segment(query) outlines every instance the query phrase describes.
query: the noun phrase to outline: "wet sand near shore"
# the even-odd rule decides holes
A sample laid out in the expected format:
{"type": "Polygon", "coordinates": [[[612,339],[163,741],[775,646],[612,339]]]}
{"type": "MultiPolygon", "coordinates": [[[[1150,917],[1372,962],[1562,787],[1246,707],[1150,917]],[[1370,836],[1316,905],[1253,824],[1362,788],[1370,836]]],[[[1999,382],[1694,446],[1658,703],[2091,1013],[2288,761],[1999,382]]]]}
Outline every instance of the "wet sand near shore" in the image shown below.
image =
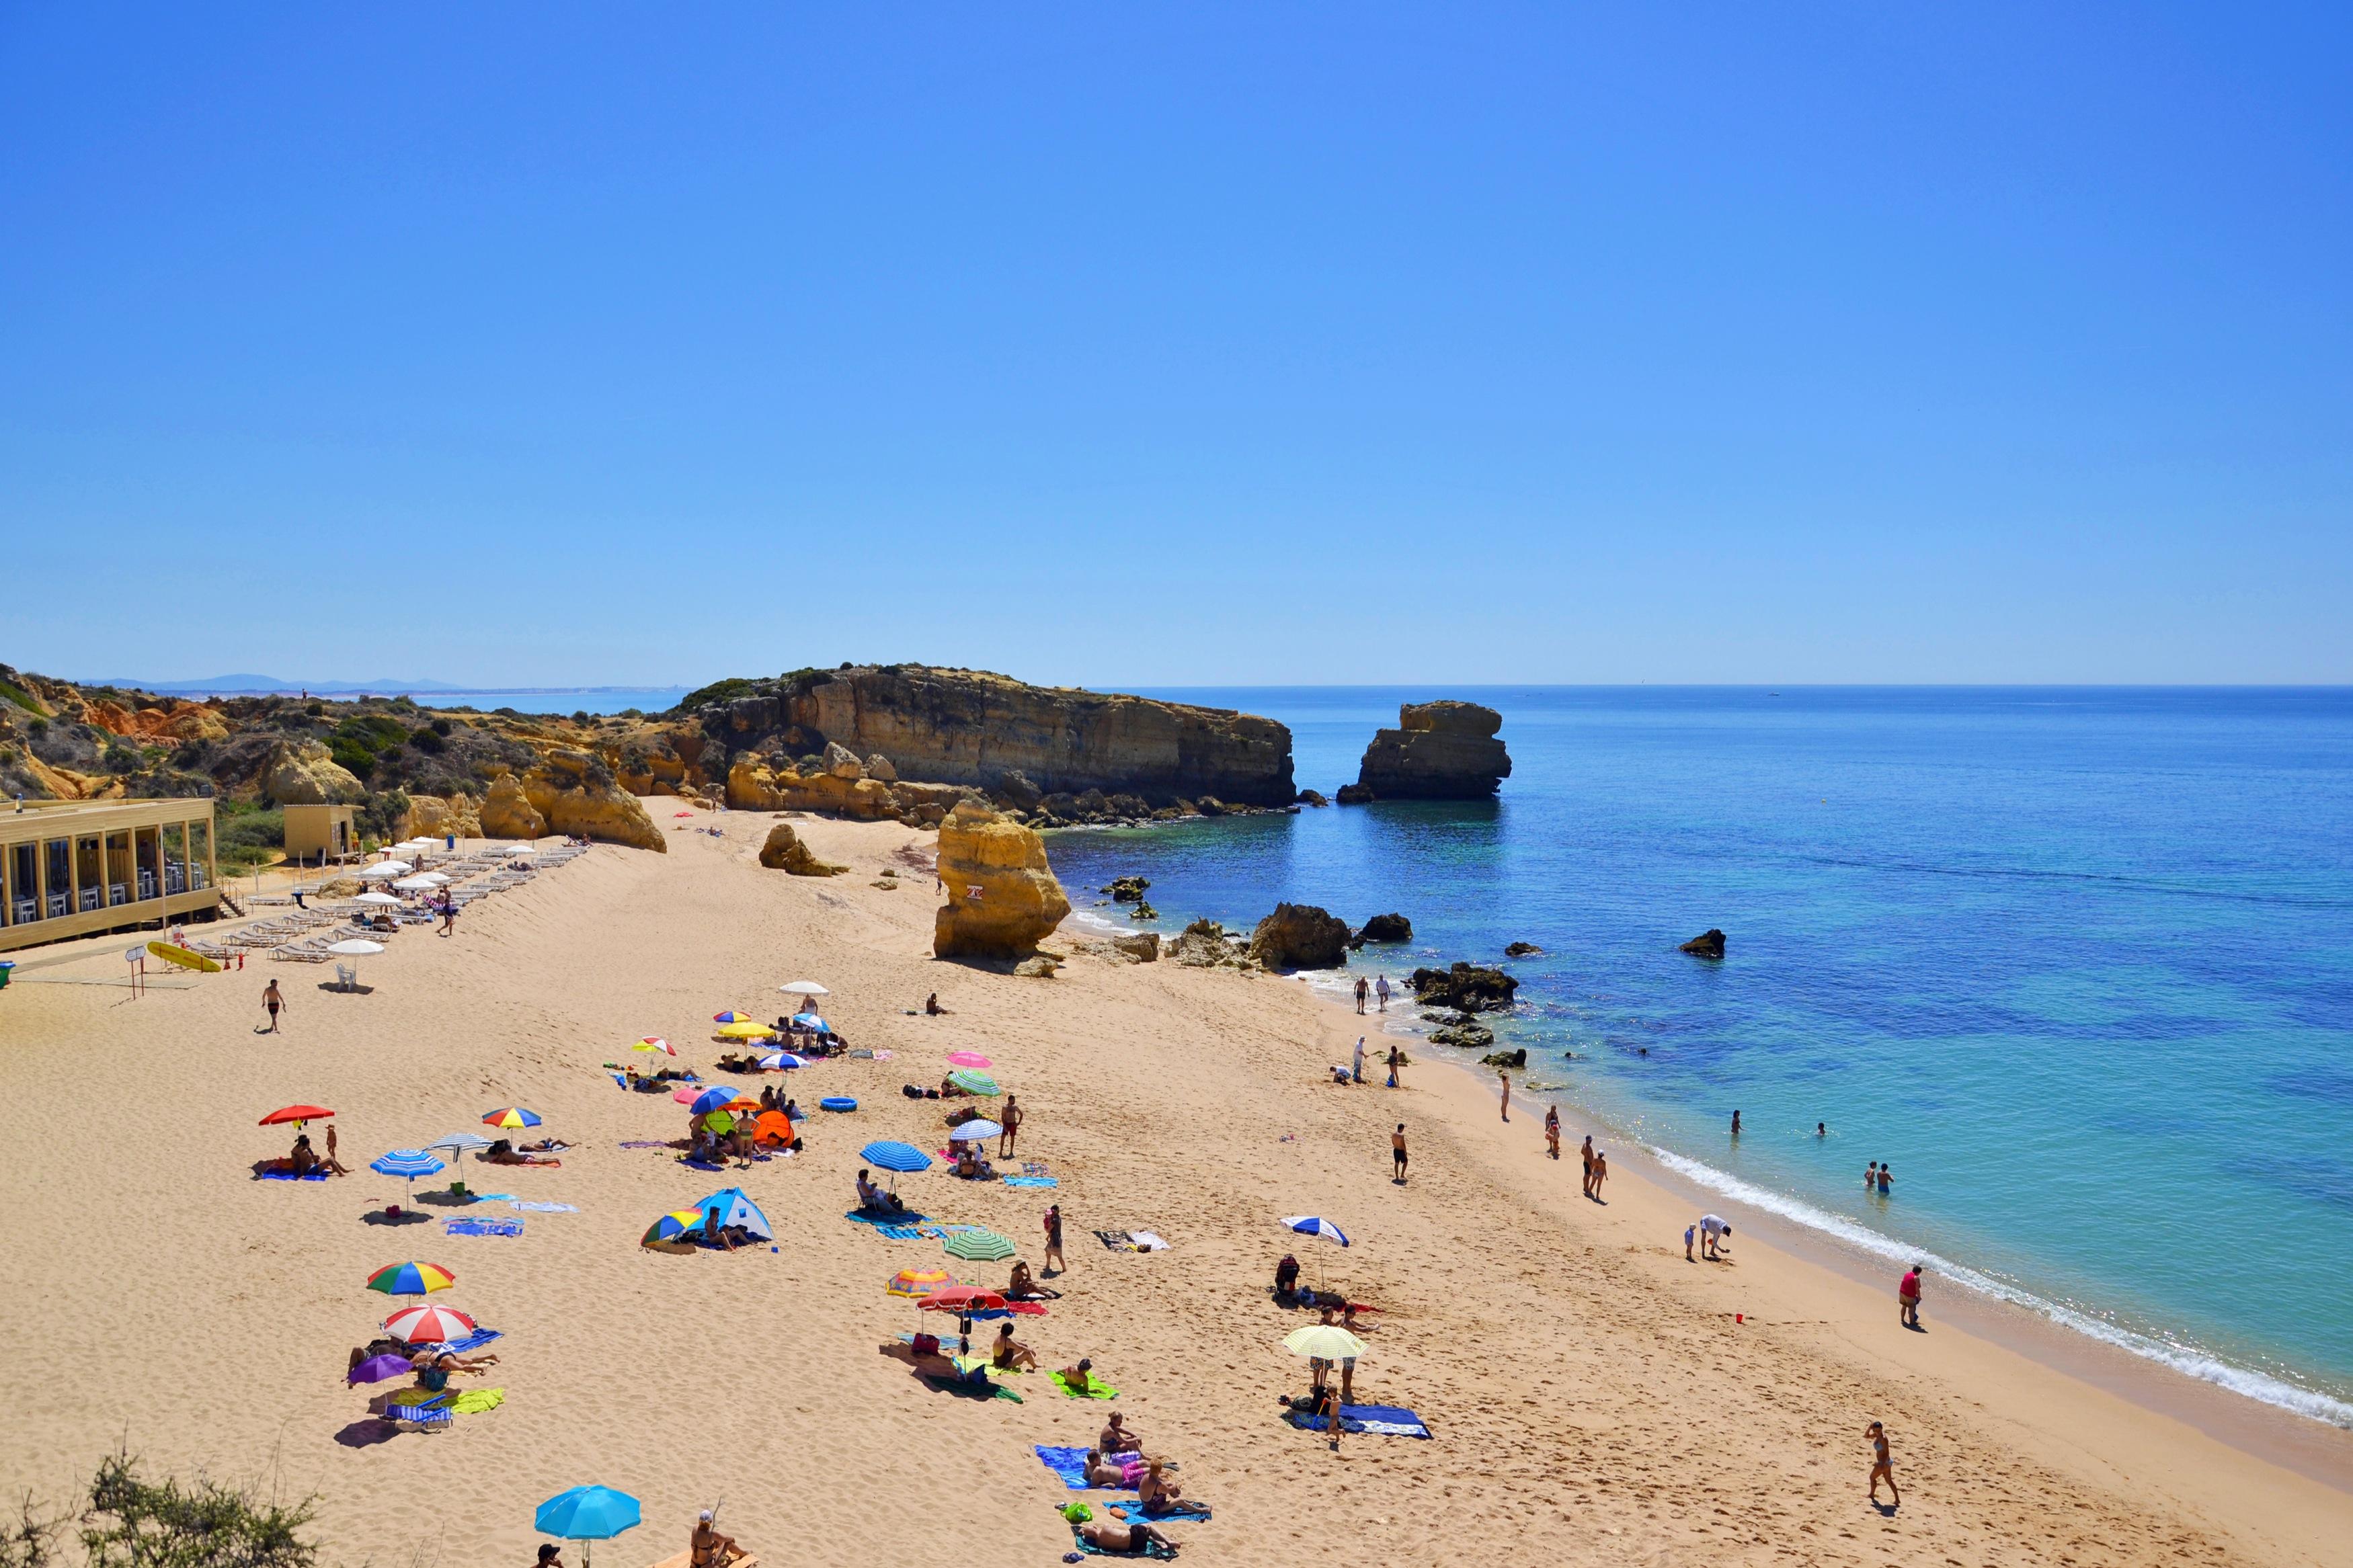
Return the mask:
{"type": "Polygon", "coordinates": [[[1046,982],[931,961],[929,879],[878,890],[874,872],[929,837],[892,825],[797,823],[818,854],[858,869],[834,880],[787,879],[754,860],[765,815],[699,816],[663,857],[605,847],[468,910],[454,940],[410,930],[364,969],[366,994],[323,993],[315,968],[268,963],[137,999],[100,985],[28,985],[0,995],[0,1211],[11,1216],[0,1278],[15,1308],[0,1329],[0,1484],[59,1500],[120,1440],[162,1468],[315,1492],[332,1563],[528,1563],[537,1501],[590,1480],[641,1497],[649,1523],[596,1551],[598,1563],[651,1563],[681,1549],[694,1510],[724,1500],[721,1524],[769,1561],[1051,1563],[1070,1547],[1060,1489],[1030,1445],[1083,1444],[1116,1408],[1217,1517],[1167,1527],[1192,1561],[1246,1563],[1604,1562],[2330,1563],[2353,1521],[2348,1435],[2325,1432],[2299,1474],[1935,1318],[1926,1336],[1896,1330],[1891,1294],[1742,1232],[1730,1266],[1684,1263],[1685,1195],[1618,1168],[1603,1207],[1578,1198],[1572,1135],[1557,1165],[1543,1157],[1540,1107],[1500,1123],[1487,1085],[1437,1063],[1417,1063],[1401,1091],[1329,1085],[1357,1023],[1293,980],[1076,958],[1046,982]],[[1019,1155],[1050,1163],[1051,1192],[913,1175],[900,1187],[935,1218],[1001,1229],[1041,1268],[1040,1213],[1062,1203],[1071,1268],[1047,1317],[1015,1320],[1050,1367],[1090,1354],[1118,1402],[1074,1402],[1032,1373],[1018,1404],[937,1394],[880,1349],[937,1321],[881,1290],[894,1269],[933,1266],[999,1285],[1006,1272],[845,1221],[859,1146],[886,1136],[942,1147],[941,1105],[902,1098],[901,1082],[936,1082],[952,1049],[980,1050],[1029,1113],[1019,1155]],[[776,1080],[802,1100],[854,1094],[856,1114],[811,1116],[803,1154],[717,1175],[622,1142],[680,1136],[686,1108],[617,1089],[599,1066],[655,1032],[711,1075],[714,1010],[784,1011],[776,984],[806,976],[834,988],[825,1012],[852,1042],[892,1059],[828,1062],[776,1080]],[[376,1440],[340,1369],[389,1304],[361,1287],[374,1268],[413,1258],[447,1265],[459,1283],[436,1297],[499,1329],[505,1405],[443,1433],[376,1440]],[[364,1171],[375,1153],[466,1129],[496,1104],[529,1105],[574,1146],[555,1171],[467,1166],[474,1189],[577,1205],[577,1213],[524,1212],[519,1237],[444,1236],[440,1222],[379,1223],[402,1185],[364,1171]],[[1349,1437],[1338,1454],[1281,1421],[1275,1398],[1306,1381],[1279,1337],[1310,1320],[1267,1299],[1273,1262],[1287,1250],[1381,1310],[1358,1372],[1358,1397],[1417,1408],[1435,1438],[1349,1437]],[[636,1245],[657,1214],[741,1184],[776,1224],[778,1249],[674,1258],[636,1245]],[[332,1106],[351,1177],[319,1184],[253,1182],[248,1167],[289,1142],[257,1117],[301,1100],[332,1106]],[[1864,1502],[1864,1424],[1887,1422],[1905,1505],[1890,1519],[1864,1502]],[[1318,1254],[1274,1220],[1325,1214],[1356,1242],[1318,1254]],[[260,986],[274,973],[291,1002],[280,1037],[259,1037],[260,986]],[[1168,1253],[1107,1252],[1095,1229],[1157,1231],[1168,1253]],[[1390,1184],[1388,1133],[1408,1123],[1413,1179],[1390,1184]],[[950,1016],[906,1016],[936,990],[950,1016]]]}

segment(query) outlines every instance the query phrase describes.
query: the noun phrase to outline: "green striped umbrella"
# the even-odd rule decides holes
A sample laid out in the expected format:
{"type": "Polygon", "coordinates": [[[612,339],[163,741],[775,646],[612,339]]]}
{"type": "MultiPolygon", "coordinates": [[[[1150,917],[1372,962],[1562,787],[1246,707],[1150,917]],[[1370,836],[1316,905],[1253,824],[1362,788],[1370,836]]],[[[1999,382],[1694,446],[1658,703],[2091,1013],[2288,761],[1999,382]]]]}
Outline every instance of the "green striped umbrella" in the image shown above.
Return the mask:
{"type": "Polygon", "coordinates": [[[986,1262],[999,1261],[1014,1256],[1018,1250],[1015,1242],[1001,1234],[982,1227],[951,1235],[944,1243],[944,1250],[948,1255],[964,1259],[986,1262]]]}
{"type": "Polygon", "coordinates": [[[962,1069],[948,1074],[948,1081],[974,1095],[992,1098],[1001,1092],[995,1079],[986,1073],[970,1069],[962,1069]]]}

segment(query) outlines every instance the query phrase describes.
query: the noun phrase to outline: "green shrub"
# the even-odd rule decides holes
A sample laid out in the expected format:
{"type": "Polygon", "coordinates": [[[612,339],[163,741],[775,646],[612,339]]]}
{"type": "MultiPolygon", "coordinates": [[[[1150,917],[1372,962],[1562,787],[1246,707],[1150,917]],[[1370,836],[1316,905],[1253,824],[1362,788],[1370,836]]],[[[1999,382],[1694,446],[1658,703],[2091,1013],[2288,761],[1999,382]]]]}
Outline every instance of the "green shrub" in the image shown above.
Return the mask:
{"type": "Polygon", "coordinates": [[[729,701],[752,692],[754,682],[744,678],[727,678],[692,691],[681,698],[673,711],[691,710],[713,703],[729,701]]]}
{"type": "Polygon", "coordinates": [[[376,755],[363,745],[341,736],[335,736],[327,742],[333,761],[363,781],[375,769],[376,755]]]}
{"type": "Polygon", "coordinates": [[[430,754],[439,754],[446,751],[447,743],[441,732],[430,725],[423,725],[411,732],[408,742],[419,751],[430,754]]]}

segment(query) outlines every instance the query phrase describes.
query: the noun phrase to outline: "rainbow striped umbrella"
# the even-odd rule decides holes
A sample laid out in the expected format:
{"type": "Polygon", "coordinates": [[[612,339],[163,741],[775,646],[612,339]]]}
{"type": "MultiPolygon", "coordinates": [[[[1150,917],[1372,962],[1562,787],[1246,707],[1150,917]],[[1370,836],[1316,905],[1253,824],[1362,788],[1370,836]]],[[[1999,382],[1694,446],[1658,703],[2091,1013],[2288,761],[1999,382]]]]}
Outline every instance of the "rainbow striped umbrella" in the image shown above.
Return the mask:
{"type": "Polygon", "coordinates": [[[536,1113],[520,1107],[509,1107],[497,1110],[484,1115],[481,1120],[485,1125],[505,1129],[519,1129],[541,1125],[543,1119],[536,1113]]]}
{"type": "Polygon", "coordinates": [[[469,1315],[450,1308],[418,1305],[399,1310],[384,1323],[388,1334],[406,1343],[439,1343],[467,1338],[477,1331],[478,1325],[469,1315]]]}
{"type": "Polygon", "coordinates": [[[649,1246],[681,1240],[701,1226],[702,1223],[702,1213],[699,1210],[682,1210],[662,1215],[641,1237],[641,1246],[649,1246]]]}
{"type": "Polygon", "coordinates": [[[367,1289],[390,1295],[422,1296],[454,1285],[454,1276],[441,1266],[413,1261],[384,1267],[370,1276],[365,1283],[367,1289]]]}
{"type": "Polygon", "coordinates": [[[955,1277],[945,1269],[901,1269],[886,1285],[886,1293],[904,1298],[920,1299],[954,1284],[955,1277]]]}
{"type": "Polygon", "coordinates": [[[752,1021],[751,1015],[741,1009],[726,1009],[713,1015],[712,1022],[723,1025],[742,1022],[752,1021]]]}
{"type": "Polygon", "coordinates": [[[658,1037],[647,1037],[641,1038],[630,1047],[633,1051],[651,1053],[657,1052],[673,1057],[679,1054],[665,1038],[658,1037]]]}

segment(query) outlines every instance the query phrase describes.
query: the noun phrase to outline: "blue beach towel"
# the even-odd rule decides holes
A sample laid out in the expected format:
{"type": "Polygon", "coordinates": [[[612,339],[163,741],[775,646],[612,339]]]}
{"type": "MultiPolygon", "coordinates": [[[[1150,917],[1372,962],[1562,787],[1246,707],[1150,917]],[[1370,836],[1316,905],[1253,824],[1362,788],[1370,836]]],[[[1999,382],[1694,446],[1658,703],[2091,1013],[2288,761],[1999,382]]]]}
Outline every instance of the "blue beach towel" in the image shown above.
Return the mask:
{"type": "Polygon", "coordinates": [[[887,1238],[903,1240],[923,1238],[923,1231],[913,1225],[880,1225],[875,1227],[878,1234],[887,1238]]]}
{"type": "Polygon", "coordinates": [[[484,1220],[466,1218],[452,1218],[445,1221],[445,1236],[462,1236],[512,1237],[521,1235],[524,1223],[518,1220],[484,1220]]]}
{"type": "Polygon", "coordinates": [[[271,1181],[311,1181],[322,1182],[328,1179],[328,1173],[322,1171],[301,1175],[286,1171],[265,1171],[259,1173],[258,1179],[271,1181]]]}
{"type": "Polygon", "coordinates": [[[1179,1500],[1162,1512],[1150,1512],[1142,1502],[1130,1503],[1121,1502],[1108,1505],[1110,1511],[1122,1519],[1155,1522],[1181,1520],[1208,1521],[1212,1516],[1209,1507],[1188,1500],[1179,1500]]]}
{"type": "Polygon", "coordinates": [[[1058,1186],[1058,1179],[1049,1176],[1008,1176],[1002,1178],[1003,1185],[1012,1188],[1053,1188],[1058,1186]]]}
{"type": "Polygon", "coordinates": [[[519,1211],[543,1213],[578,1213],[576,1205],[560,1203],[511,1199],[512,1205],[519,1211]]]}
{"type": "Polygon", "coordinates": [[[908,1228],[925,1220],[927,1216],[913,1212],[896,1215],[878,1214],[858,1209],[846,1212],[844,1217],[854,1223],[872,1226],[889,1233],[908,1228]]]}
{"type": "Polygon", "coordinates": [[[1084,1478],[1085,1457],[1089,1450],[1084,1447],[1060,1447],[1036,1445],[1034,1450],[1040,1461],[1062,1480],[1067,1489],[1074,1490],[1133,1489],[1091,1489],[1084,1478]]]}
{"type": "Polygon", "coordinates": [[[1096,1546],[1073,1529],[1073,1544],[1077,1551],[1084,1554],[1137,1558],[1167,1559],[1176,1555],[1172,1550],[1155,1542],[1147,1542],[1145,1551],[1118,1552],[1096,1546]]]}
{"type": "MultiPolygon", "coordinates": [[[[1428,1439],[1433,1436],[1427,1426],[1416,1413],[1406,1407],[1347,1405],[1341,1407],[1343,1433],[1407,1436],[1428,1439]]],[[[1309,1431],[1323,1431],[1326,1427],[1322,1416],[1294,1410],[1287,1413],[1287,1418],[1293,1426],[1309,1431]]]]}
{"type": "Polygon", "coordinates": [[[457,1352],[462,1354],[491,1342],[502,1337],[502,1331],[478,1328],[476,1331],[462,1339],[445,1342],[438,1346],[439,1350],[457,1352]]]}

